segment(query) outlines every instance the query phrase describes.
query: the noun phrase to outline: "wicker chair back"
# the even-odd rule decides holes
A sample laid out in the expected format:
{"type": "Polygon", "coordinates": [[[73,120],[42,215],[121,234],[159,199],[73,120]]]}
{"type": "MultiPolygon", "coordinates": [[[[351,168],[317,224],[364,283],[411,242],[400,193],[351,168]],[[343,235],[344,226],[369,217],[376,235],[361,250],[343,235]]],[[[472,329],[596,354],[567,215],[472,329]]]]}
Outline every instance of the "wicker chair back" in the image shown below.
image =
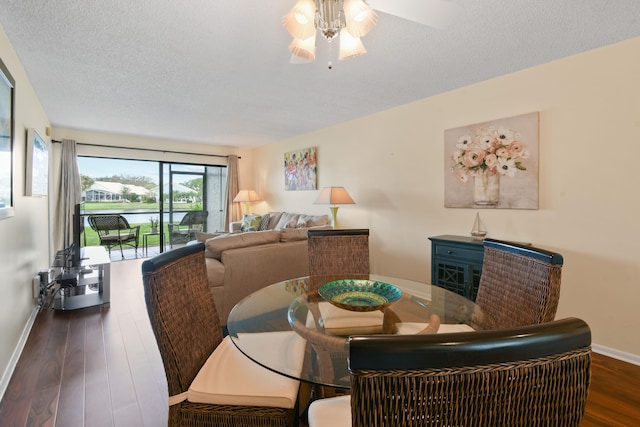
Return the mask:
{"type": "Polygon", "coordinates": [[[476,302],[481,308],[485,315],[483,322],[484,328],[505,328],[535,324],[554,320],[559,300],[563,259],[560,254],[533,247],[494,240],[486,239],[484,243],[484,255],[483,268],[476,302]]]}
{"type": "Polygon", "coordinates": [[[369,274],[370,270],[369,259],[369,229],[349,229],[317,230],[309,229],[308,234],[308,247],[310,275],[338,275],[361,274],[369,274]]]}
{"type": "MultiPolygon", "coordinates": [[[[214,301],[208,286],[204,247],[202,242],[170,250],[143,262],[142,270],[147,310],[164,365],[170,399],[187,391],[196,376],[209,357],[224,338],[214,301]]],[[[184,400],[170,406],[168,424],[173,427],[238,426],[289,427],[294,426],[296,408],[291,409],[275,407],[196,403],[184,400]]]]}
{"type": "Polygon", "coordinates": [[[590,379],[591,337],[589,326],[580,319],[571,318],[539,325],[479,332],[423,335],[350,337],[351,405],[352,425],[358,427],[378,426],[382,427],[453,426],[473,425],[484,426],[578,426],[584,413],[590,379]]]}

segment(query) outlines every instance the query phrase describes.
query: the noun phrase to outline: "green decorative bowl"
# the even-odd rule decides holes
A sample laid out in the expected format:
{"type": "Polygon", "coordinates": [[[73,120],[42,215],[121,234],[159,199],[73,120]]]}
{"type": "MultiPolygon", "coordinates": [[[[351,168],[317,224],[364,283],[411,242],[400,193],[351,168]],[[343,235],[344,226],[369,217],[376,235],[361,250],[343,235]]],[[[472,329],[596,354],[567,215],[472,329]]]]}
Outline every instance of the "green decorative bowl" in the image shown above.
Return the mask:
{"type": "Polygon", "coordinates": [[[318,291],[319,295],[334,305],[341,308],[353,311],[372,311],[381,309],[390,304],[398,300],[402,295],[402,291],[395,286],[390,284],[378,281],[354,279],[344,279],[330,282],[321,286],[318,291]]]}

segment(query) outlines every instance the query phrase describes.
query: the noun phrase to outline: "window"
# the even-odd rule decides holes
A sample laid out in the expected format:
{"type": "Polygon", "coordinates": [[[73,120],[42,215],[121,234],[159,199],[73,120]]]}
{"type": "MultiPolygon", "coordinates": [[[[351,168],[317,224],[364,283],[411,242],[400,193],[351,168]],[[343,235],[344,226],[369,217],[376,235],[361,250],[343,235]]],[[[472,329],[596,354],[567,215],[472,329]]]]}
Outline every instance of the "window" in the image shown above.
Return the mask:
{"type": "MultiPolygon", "coordinates": [[[[92,213],[119,213],[125,216],[130,224],[141,225],[141,233],[151,230],[151,218],[160,220],[159,228],[166,231],[166,224],[179,222],[188,211],[197,210],[208,210],[207,222],[203,230],[211,232],[224,230],[224,214],[227,171],[225,166],[217,166],[171,163],[151,161],[78,156],[78,161],[82,185],[83,214],[86,216],[92,213]]],[[[97,244],[87,240],[86,245],[97,244]]]]}

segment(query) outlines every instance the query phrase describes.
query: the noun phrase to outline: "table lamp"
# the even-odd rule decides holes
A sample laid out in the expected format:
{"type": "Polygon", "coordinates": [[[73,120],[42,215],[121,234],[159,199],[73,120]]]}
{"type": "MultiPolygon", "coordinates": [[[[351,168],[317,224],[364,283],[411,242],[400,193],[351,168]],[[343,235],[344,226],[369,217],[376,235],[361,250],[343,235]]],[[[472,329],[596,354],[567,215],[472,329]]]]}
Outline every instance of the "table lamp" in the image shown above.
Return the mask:
{"type": "Polygon", "coordinates": [[[233,200],[233,202],[244,202],[244,208],[245,214],[251,214],[251,205],[250,207],[251,202],[258,201],[262,200],[254,190],[240,190],[233,200]]]}
{"type": "Polygon", "coordinates": [[[354,200],[350,196],[344,187],[324,187],[321,191],[318,197],[313,204],[331,204],[330,209],[332,213],[333,225],[334,230],[338,228],[337,217],[338,204],[355,204],[354,200]]]}

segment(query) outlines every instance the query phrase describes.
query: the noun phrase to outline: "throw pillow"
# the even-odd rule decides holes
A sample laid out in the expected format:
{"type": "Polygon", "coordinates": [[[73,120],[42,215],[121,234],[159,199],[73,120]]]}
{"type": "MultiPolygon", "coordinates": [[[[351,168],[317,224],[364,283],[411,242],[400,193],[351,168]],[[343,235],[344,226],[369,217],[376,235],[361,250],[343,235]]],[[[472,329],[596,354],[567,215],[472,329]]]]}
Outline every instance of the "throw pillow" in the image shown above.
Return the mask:
{"type": "Polygon", "coordinates": [[[283,212],[283,213],[274,229],[277,230],[284,228],[295,228],[299,215],[300,214],[298,214],[283,212]]]}
{"type": "Polygon", "coordinates": [[[241,230],[243,232],[254,231],[258,231],[261,222],[262,216],[260,215],[248,214],[244,214],[242,219],[241,230]]]}
{"type": "Polygon", "coordinates": [[[269,214],[264,214],[262,217],[258,230],[260,231],[264,231],[269,229],[268,226],[269,226],[270,218],[269,220],[270,216],[269,214]]]}
{"type": "Polygon", "coordinates": [[[268,214],[269,216],[268,229],[271,230],[275,229],[283,213],[284,212],[273,212],[273,211],[268,214]]]}

